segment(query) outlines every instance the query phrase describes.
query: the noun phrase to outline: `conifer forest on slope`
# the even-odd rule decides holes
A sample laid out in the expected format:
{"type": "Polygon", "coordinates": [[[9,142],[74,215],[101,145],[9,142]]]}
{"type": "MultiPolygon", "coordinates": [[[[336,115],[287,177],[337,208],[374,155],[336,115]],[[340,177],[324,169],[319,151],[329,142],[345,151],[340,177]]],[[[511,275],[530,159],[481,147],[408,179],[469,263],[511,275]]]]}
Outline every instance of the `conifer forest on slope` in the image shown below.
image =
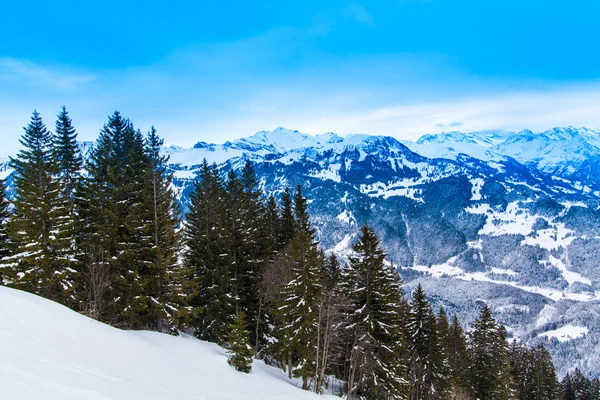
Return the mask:
{"type": "Polygon", "coordinates": [[[0,220],[1,284],[36,294],[120,329],[152,330],[176,335],[184,331],[228,349],[231,367],[249,373],[254,357],[278,367],[302,382],[302,388],[319,394],[332,387],[348,399],[597,399],[600,395],[600,382],[586,378],[577,369],[559,381],[550,355],[543,345],[530,348],[515,340],[507,341],[508,334],[487,306],[482,306],[466,333],[456,313],[449,315],[444,309],[434,310],[420,284],[408,296],[394,265],[389,262],[375,230],[366,223],[361,228],[347,261],[321,249],[301,186],[283,189],[279,199],[263,191],[250,160],[238,171],[231,169],[224,176],[217,165],[202,161],[185,215],[176,199],[161,140],[154,127],[145,135],[117,111],[107,119],[86,163],[81,156],[74,124],[63,106],[52,133],[36,111],[24,131],[21,151],[11,161],[13,194],[9,200],[2,181],[0,220]]]}

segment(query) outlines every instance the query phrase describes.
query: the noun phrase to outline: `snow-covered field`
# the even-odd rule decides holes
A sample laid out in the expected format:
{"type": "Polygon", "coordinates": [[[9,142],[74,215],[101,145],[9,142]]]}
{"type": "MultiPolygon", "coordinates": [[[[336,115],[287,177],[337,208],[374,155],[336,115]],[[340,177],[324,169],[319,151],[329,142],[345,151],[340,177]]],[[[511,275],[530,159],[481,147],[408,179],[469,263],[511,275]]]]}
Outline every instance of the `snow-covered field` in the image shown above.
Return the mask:
{"type": "Polygon", "coordinates": [[[564,342],[582,337],[588,334],[588,328],[579,326],[567,325],[557,329],[539,334],[538,336],[544,336],[550,338],[557,338],[559,342],[564,342]]]}
{"type": "Polygon", "coordinates": [[[228,365],[225,351],[218,346],[189,337],[175,337],[154,332],[119,330],[80,315],[60,305],[33,295],[0,286],[0,399],[40,399],[133,400],[175,399],[180,400],[295,399],[316,399],[321,397],[299,389],[279,370],[255,360],[251,374],[238,373],[228,365]]]}

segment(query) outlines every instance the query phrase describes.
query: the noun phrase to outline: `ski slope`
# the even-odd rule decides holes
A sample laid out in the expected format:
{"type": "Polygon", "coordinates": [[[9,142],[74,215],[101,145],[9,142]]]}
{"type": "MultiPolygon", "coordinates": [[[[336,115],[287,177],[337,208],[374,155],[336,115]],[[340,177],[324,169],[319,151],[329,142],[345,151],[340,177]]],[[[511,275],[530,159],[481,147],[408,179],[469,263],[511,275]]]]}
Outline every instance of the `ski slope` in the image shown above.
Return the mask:
{"type": "Polygon", "coordinates": [[[294,381],[289,381],[283,372],[258,361],[254,362],[252,374],[242,374],[228,366],[225,351],[216,345],[187,337],[175,337],[154,332],[119,330],[78,314],[60,305],[34,295],[0,286],[0,399],[39,400],[70,399],[103,400],[134,399],[138,400],[173,399],[182,400],[315,399],[324,398],[297,388],[294,381]]]}

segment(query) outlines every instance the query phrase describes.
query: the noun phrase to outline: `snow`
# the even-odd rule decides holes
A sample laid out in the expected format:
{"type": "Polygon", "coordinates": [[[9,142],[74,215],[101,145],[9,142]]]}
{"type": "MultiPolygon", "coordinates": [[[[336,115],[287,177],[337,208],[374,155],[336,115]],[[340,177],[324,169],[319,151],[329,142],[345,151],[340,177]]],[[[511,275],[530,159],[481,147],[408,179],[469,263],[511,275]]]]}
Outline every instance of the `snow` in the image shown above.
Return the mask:
{"type": "Polygon", "coordinates": [[[354,225],[355,223],[355,219],[353,215],[350,211],[346,210],[343,211],[343,212],[336,216],[338,217],[335,217],[339,220],[348,224],[350,224],[354,225]]]}
{"type": "Polygon", "coordinates": [[[583,337],[588,334],[588,328],[586,327],[571,325],[567,325],[557,329],[541,333],[537,336],[540,337],[555,338],[561,342],[565,342],[583,337]]]}
{"type": "Polygon", "coordinates": [[[189,337],[176,337],[155,332],[118,330],[78,314],[60,305],[33,295],[0,286],[0,386],[3,398],[29,400],[80,399],[97,400],[142,399],[146,400],[171,399],[194,400],[289,399],[316,399],[322,397],[295,387],[299,382],[288,380],[284,373],[259,361],[254,361],[252,373],[244,374],[236,371],[227,364],[225,351],[218,346],[189,337]]]}
{"type": "Polygon", "coordinates": [[[477,178],[475,179],[471,179],[472,189],[472,194],[471,201],[477,201],[482,199],[481,190],[484,184],[484,180],[481,178],[477,178]]]}

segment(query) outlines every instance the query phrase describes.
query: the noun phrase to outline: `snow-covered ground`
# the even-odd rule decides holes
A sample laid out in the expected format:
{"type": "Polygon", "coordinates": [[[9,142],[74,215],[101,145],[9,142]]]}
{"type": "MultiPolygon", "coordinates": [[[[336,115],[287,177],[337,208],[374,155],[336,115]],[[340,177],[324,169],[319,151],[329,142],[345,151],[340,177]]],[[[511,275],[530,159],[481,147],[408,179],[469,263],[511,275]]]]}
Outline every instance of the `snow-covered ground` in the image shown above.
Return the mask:
{"type": "Polygon", "coordinates": [[[136,399],[143,400],[163,399],[168,400],[309,399],[324,398],[295,387],[296,382],[289,381],[283,372],[256,360],[251,374],[238,373],[228,365],[225,351],[218,346],[189,337],[175,337],[154,332],[118,330],[78,314],[60,305],[33,295],[0,286],[0,398],[30,400],[75,399],[98,400],[136,399]]]}
{"type": "Polygon", "coordinates": [[[582,337],[588,333],[588,328],[586,327],[570,325],[567,325],[551,331],[543,332],[537,336],[544,336],[550,338],[556,338],[559,342],[564,342],[582,337]]]}

